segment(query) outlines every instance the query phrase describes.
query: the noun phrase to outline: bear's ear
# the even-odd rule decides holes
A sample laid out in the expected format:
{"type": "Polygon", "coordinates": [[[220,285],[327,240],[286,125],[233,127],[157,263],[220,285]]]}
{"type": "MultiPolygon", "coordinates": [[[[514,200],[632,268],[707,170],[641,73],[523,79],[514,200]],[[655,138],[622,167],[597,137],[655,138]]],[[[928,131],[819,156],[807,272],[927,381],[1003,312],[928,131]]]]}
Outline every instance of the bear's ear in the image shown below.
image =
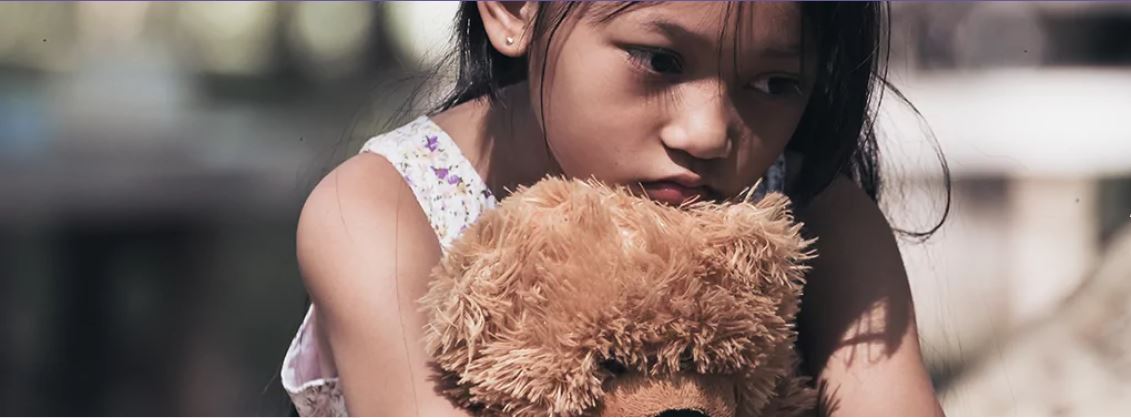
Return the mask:
{"type": "Polygon", "coordinates": [[[425,343],[435,363],[457,386],[448,394],[462,404],[479,403],[490,413],[505,415],[576,415],[595,404],[602,391],[600,380],[576,378],[591,375],[582,355],[567,355],[570,349],[583,350],[562,339],[576,326],[575,316],[563,317],[570,312],[593,312],[596,308],[578,308],[582,303],[604,307],[608,301],[590,296],[614,294],[615,281],[601,280],[602,266],[620,266],[621,259],[615,239],[619,234],[608,204],[617,196],[598,184],[549,178],[533,186],[517,190],[494,209],[485,213],[453,242],[433,272],[429,290],[419,303],[430,319],[425,330],[425,343]]]}
{"type": "Polygon", "coordinates": [[[577,184],[568,180],[557,177],[546,177],[532,186],[521,186],[513,192],[508,199],[511,206],[519,206],[541,208],[554,207],[562,204],[568,202],[577,191],[577,184]]]}
{"type": "MultiPolygon", "coordinates": [[[[519,321],[513,321],[514,307],[549,303],[561,305],[577,292],[570,291],[570,285],[592,287],[602,285],[601,281],[580,283],[576,281],[595,277],[589,272],[596,263],[612,264],[616,259],[607,242],[617,231],[606,207],[612,193],[602,185],[550,177],[532,186],[518,189],[494,209],[485,213],[453,242],[433,271],[427,294],[419,300],[421,310],[430,317],[424,340],[430,353],[451,362],[440,361],[447,370],[462,370],[471,359],[480,355],[477,350],[505,335],[512,337],[519,321]],[[549,278],[574,280],[553,280],[556,286],[543,286],[549,278]]],[[[549,322],[538,329],[555,325],[549,322]]]]}
{"type": "Polygon", "coordinates": [[[522,186],[515,190],[502,204],[514,208],[522,208],[534,211],[556,208],[563,205],[578,206],[593,204],[597,201],[609,199],[615,192],[620,191],[624,187],[610,186],[593,179],[587,180],[568,179],[549,175],[531,186],[522,186]]]}
{"type": "MultiPolygon", "coordinates": [[[[719,273],[722,281],[766,295],[775,295],[787,300],[775,301],[786,305],[794,305],[801,292],[805,271],[809,268],[805,263],[816,255],[810,247],[813,241],[804,239],[800,232],[803,225],[795,221],[791,212],[789,198],[779,193],[769,193],[756,202],[727,203],[715,205],[696,205],[690,208],[699,229],[708,244],[702,249],[706,262],[719,273]]],[[[784,316],[791,317],[797,308],[784,306],[784,316]]]]}

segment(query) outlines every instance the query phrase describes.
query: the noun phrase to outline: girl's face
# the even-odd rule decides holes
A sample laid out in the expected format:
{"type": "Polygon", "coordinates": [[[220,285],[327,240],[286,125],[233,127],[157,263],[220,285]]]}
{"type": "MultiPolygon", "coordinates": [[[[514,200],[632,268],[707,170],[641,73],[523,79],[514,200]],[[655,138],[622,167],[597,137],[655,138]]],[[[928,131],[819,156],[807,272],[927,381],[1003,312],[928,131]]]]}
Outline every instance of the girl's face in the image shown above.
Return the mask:
{"type": "Polygon", "coordinates": [[[530,95],[551,152],[566,175],[640,187],[655,199],[677,203],[697,195],[707,199],[730,198],[755,183],[783,150],[795,130],[808,100],[814,57],[802,57],[801,6],[791,3],[749,3],[741,5],[713,3],[663,3],[630,9],[602,22],[602,10],[619,6],[614,4],[588,6],[564,20],[549,46],[534,44],[531,62],[530,95]]]}

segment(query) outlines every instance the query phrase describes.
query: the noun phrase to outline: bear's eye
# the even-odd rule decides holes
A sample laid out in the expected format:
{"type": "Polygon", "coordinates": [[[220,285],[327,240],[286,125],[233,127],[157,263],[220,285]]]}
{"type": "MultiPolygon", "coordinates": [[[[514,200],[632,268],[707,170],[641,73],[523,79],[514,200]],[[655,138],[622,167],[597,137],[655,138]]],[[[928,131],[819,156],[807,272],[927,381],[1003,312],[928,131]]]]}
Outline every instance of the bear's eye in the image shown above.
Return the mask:
{"type": "Polygon", "coordinates": [[[680,370],[685,371],[697,371],[696,365],[691,350],[687,349],[681,354],[680,359],[680,370]]]}
{"type": "Polygon", "coordinates": [[[619,361],[615,359],[606,359],[600,363],[602,368],[610,373],[615,376],[619,376],[627,372],[627,369],[625,365],[619,361]]]}

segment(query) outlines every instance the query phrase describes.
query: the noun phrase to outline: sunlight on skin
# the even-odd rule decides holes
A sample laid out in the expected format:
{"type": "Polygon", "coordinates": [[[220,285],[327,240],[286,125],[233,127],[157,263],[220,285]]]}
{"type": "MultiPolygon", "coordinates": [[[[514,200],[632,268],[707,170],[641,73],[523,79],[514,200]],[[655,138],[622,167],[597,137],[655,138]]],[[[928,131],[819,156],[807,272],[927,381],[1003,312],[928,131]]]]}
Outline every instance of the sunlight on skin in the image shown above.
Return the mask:
{"type": "Polygon", "coordinates": [[[843,361],[845,367],[851,367],[854,362],[862,360],[869,364],[875,364],[894,353],[896,348],[887,343],[888,327],[886,320],[887,299],[875,302],[852,324],[843,337],[841,347],[849,350],[849,355],[839,360],[843,361]]]}

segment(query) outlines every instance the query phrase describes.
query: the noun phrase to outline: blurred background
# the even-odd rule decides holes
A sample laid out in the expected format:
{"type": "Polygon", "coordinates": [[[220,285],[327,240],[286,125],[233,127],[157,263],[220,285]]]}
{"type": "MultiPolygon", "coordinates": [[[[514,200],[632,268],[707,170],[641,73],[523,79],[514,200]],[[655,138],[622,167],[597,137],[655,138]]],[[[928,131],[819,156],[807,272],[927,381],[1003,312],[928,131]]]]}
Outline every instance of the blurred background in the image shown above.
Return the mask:
{"type": "MultiPolygon", "coordinates": [[[[294,257],[294,226],[304,196],[323,174],[357,150],[362,141],[420,113],[424,107],[404,105],[421,85],[424,99],[448,78],[420,84],[447,48],[454,3],[264,3],[0,3],[0,336],[0,415],[283,415],[290,407],[276,377],[284,354],[307,304],[294,257]]],[[[919,111],[921,118],[888,92],[879,121],[889,185],[884,208],[895,226],[915,230],[929,229],[944,209],[945,185],[933,143],[943,151],[951,169],[953,200],[946,225],[925,243],[907,238],[900,243],[915,295],[924,350],[945,408],[953,415],[1131,415],[1131,70],[1131,2],[943,3],[893,3],[890,78],[919,111]]]]}

